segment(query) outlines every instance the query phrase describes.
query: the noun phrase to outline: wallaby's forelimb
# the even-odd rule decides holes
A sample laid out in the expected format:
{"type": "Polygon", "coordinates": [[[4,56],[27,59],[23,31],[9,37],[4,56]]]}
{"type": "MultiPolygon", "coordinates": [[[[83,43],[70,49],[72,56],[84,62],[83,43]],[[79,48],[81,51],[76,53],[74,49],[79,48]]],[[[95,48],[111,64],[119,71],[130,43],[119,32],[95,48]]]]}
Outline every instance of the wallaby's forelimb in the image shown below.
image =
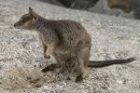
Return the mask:
{"type": "Polygon", "coordinates": [[[43,69],[42,68],[42,72],[45,72],[53,70],[60,67],[60,64],[54,63],[52,64],[51,64],[43,69]]]}

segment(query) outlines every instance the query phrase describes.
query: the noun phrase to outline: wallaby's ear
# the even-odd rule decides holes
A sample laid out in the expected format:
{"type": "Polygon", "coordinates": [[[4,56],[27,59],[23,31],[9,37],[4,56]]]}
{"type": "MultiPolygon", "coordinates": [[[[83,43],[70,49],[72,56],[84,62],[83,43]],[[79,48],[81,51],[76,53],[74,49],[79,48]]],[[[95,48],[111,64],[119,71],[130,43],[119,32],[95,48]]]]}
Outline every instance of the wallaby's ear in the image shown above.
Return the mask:
{"type": "Polygon", "coordinates": [[[38,18],[38,14],[34,12],[34,11],[30,6],[29,8],[29,14],[33,17],[31,18],[37,19],[38,18]]]}
{"type": "Polygon", "coordinates": [[[32,11],[33,10],[30,6],[29,9],[29,11],[32,11]]]}

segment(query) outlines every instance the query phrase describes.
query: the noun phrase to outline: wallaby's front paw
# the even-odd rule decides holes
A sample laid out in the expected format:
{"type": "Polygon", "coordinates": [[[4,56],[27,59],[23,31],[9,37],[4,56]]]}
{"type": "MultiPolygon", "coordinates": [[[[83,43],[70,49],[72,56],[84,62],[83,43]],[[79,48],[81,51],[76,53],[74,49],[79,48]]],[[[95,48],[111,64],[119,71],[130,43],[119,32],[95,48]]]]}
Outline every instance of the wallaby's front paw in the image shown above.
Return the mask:
{"type": "Polygon", "coordinates": [[[40,71],[42,71],[44,73],[46,72],[49,71],[51,70],[47,67],[46,67],[40,71]]]}
{"type": "Polygon", "coordinates": [[[54,63],[55,64],[51,64],[40,71],[45,72],[53,70],[58,67],[58,65],[54,63]]]}
{"type": "Polygon", "coordinates": [[[83,78],[81,73],[80,75],[78,75],[75,81],[76,82],[80,82],[84,79],[83,78]]]}
{"type": "Polygon", "coordinates": [[[71,78],[69,77],[67,77],[67,80],[71,80],[71,78]]]}

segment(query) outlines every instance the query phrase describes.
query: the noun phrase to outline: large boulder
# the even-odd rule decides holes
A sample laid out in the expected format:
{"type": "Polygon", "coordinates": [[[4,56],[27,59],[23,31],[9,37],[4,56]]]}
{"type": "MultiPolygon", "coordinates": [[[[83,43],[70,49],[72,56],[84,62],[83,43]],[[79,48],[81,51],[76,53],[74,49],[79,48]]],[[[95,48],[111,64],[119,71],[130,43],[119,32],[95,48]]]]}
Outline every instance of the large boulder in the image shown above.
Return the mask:
{"type": "Polygon", "coordinates": [[[101,15],[84,11],[65,9],[61,7],[56,6],[45,3],[38,0],[0,0],[0,92],[3,93],[68,93],[66,92],[75,93],[140,93],[140,65],[139,61],[140,53],[140,32],[139,30],[140,26],[140,22],[135,20],[130,20],[122,18],[118,18],[110,16],[105,15],[101,15]],[[115,65],[103,68],[89,68],[89,77],[80,83],[75,83],[74,80],[77,73],[74,74],[72,80],[67,81],[65,75],[60,74],[60,75],[57,74],[58,70],[53,71],[45,73],[46,74],[41,73],[41,69],[51,63],[55,62],[54,58],[48,59],[43,58],[43,53],[41,45],[39,41],[37,33],[34,31],[19,30],[14,28],[13,25],[20,17],[22,15],[28,12],[28,7],[30,6],[37,12],[41,15],[48,19],[68,19],[77,21],[81,23],[86,29],[92,38],[92,47],[90,60],[100,60],[119,59],[128,58],[133,56],[137,56],[137,60],[131,63],[122,65],[115,65]]]}
{"type": "Polygon", "coordinates": [[[107,0],[108,4],[109,7],[112,8],[117,8],[122,10],[126,12],[130,12],[131,11],[130,0],[122,0],[124,1],[120,0],[107,0]]]}
{"type": "Polygon", "coordinates": [[[135,18],[140,19],[140,0],[130,0],[130,4],[134,12],[134,14],[135,18]]]}
{"type": "MultiPolygon", "coordinates": [[[[132,10],[130,13],[125,12],[124,9],[128,10],[127,9],[129,10],[130,6],[128,7],[129,8],[125,7],[125,2],[124,4],[117,1],[121,1],[119,0],[99,0],[95,6],[90,8],[89,11],[102,14],[110,15],[114,16],[127,18],[132,19],[134,19],[133,12],[132,10]],[[123,6],[124,6],[124,8],[120,8],[123,6]]],[[[128,5],[127,3],[126,6],[128,5]]]]}

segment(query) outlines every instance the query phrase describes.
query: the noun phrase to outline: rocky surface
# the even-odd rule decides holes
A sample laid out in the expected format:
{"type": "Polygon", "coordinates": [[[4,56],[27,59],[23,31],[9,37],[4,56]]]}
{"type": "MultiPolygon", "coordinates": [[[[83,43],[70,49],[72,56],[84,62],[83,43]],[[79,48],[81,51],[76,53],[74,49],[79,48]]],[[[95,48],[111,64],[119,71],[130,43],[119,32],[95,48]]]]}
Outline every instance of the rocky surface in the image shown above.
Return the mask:
{"type": "Polygon", "coordinates": [[[131,20],[109,16],[96,14],[83,11],[65,9],[61,7],[55,6],[42,2],[38,0],[0,0],[0,93],[140,93],[140,64],[139,60],[140,52],[140,32],[139,30],[140,26],[140,22],[136,20],[131,20]],[[42,46],[41,48],[37,33],[34,31],[29,31],[14,29],[13,25],[20,17],[22,15],[28,12],[28,7],[30,6],[35,10],[41,15],[49,19],[68,19],[75,20],[81,23],[87,30],[90,34],[92,38],[92,43],[91,60],[101,60],[121,58],[128,58],[133,56],[137,56],[137,60],[131,63],[123,65],[115,65],[103,68],[89,68],[89,77],[80,83],[75,83],[74,80],[77,73],[76,72],[71,81],[67,81],[65,76],[57,74],[58,70],[44,74],[40,70],[47,65],[56,61],[52,58],[48,60],[43,57],[42,46]]]}

